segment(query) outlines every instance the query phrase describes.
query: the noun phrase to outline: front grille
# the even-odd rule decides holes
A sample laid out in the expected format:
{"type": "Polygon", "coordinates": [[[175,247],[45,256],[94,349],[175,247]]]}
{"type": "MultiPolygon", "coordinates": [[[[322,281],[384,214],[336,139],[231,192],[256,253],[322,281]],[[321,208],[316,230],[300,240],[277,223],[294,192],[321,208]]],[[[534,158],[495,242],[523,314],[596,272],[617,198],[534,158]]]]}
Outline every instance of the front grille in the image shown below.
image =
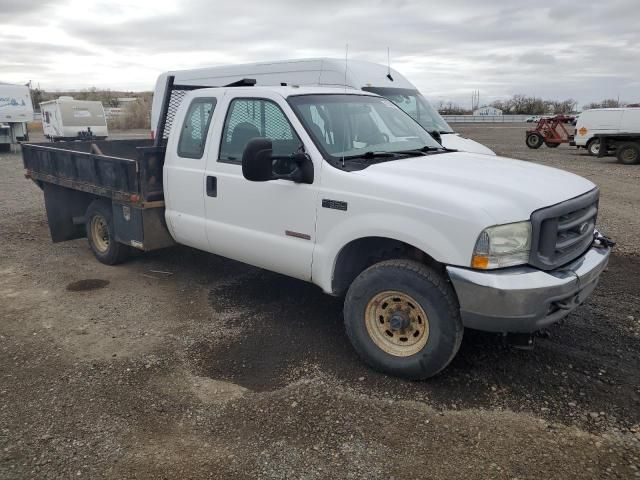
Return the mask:
{"type": "Polygon", "coordinates": [[[599,190],[596,188],[586,194],[558,204],[535,211],[531,216],[532,230],[532,245],[529,263],[534,266],[544,270],[550,270],[561,266],[573,260],[585,252],[592,244],[598,208],[599,190]]]}

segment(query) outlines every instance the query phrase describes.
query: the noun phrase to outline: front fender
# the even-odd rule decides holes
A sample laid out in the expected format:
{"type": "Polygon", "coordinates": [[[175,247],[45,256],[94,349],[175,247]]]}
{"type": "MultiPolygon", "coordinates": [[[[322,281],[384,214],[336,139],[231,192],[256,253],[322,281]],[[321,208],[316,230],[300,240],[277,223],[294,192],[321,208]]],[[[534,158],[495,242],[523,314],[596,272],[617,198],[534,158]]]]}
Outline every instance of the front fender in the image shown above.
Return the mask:
{"type": "Polygon", "coordinates": [[[377,237],[400,241],[419,249],[439,262],[450,265],[469,265],[470,256],[478,234],[470,235],[468,231],[469,225],[457,219],[451,219],[446,229],[440,229],[407,215],[371,213],[348,217],[328,228],[324,228],[319,220],[317,240],[313,255],[312,282],[320,286],[326,293],[332,293],[332,281],[339,253],[351,242],[362,238],[377,237]]]}

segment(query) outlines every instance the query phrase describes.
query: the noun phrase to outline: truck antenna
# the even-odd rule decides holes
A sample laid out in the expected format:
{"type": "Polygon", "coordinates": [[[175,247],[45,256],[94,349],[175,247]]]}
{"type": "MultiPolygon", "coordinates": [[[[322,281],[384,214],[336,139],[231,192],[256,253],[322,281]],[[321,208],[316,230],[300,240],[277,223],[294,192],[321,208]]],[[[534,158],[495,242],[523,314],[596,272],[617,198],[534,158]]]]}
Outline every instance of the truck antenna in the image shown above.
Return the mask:
{"type": "MultiPolygon", "coordinates": [[[[348,57],[348,50],[349,44],[348,46],[348,42],[345,47],[345,64],[344,83],[345,95],[347,92],[347,79],[348,57]]],[[[346,121],[344,122],[343,141],[343,147],[342,164],[342,168],[345,169],[345,160],[344,156],[346,145],[346,140],[347,130],[346,121]]],[[[345,115],[345,120],[347,118],[345,115]]]]}
{"type": "Polygon", "coordinates": [[[390,61],[390,49],[391,48],[387,47],[387,56],[388,72],[386,76],[390,81],[394,81],[394,80],[391,74],[390,61]]]}

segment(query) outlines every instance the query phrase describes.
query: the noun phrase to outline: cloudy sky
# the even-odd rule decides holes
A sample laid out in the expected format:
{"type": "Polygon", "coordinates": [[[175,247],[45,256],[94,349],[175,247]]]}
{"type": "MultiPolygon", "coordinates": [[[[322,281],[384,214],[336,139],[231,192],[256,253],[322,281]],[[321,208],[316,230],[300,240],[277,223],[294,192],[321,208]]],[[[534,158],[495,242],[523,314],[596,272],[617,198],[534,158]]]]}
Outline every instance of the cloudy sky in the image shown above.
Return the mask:
{"type": "Polygon", "coordinates": [[[580,103],[616,97],[626,101],[640,102],[640,0],[477,1],[473,0],[422,1],[418,0],[261,0],[188,0],[167,2],[163,0],[0,0],[0,81],[22,83],[30,80],[46,89],[81,89],[91,87],[134,90],[152,90],[157,75],[163,70],[280,59],[325,56],[343,58],[348,43],[351,58],[385,63],[389,46],[392,66],[407,76],[431,101],[450,100],[468,106],[472,90],[479,89],[482,103],[520,93],[555,99],[574,98],[580,103]]]}

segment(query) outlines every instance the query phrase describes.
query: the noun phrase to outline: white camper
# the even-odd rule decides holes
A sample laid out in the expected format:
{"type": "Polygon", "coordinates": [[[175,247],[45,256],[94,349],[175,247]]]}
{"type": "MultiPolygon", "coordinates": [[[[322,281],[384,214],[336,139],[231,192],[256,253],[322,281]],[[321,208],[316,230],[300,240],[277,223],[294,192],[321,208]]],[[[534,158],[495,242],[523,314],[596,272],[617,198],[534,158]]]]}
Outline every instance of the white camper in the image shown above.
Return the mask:
{"type": "Polygon", "coordinates": [[[32,121],[34,117],[34,113],[29,88],[24,85],[17,85],[0,83],[0,148],[7,148],[12,144],[21,141],[28,140],[27,122],[32,121]]]}
{"type": "Polygon", "coordinates": [[[590,155],[598,156],[600,147],[600,140],[594,135],[604,134],[608,135],[612,134],[627,133],[640,133],[640,108],[604,108],[598,109],[585,110],[581,113],[577,121],[574,140],[576,146],[586,148],[590,155]]]}
{"type": "Polygon", "coordinates": [[[461,136],[453,130],[412,83],[397,71],[386,66],[364,61],[350,60],[345,64],[345,59],[316,58],[236,65],[166,72],[160,75],[157,81],[154,93],[151,122],[152,134],[155,135],[166,85],[167,75],[175,76],[175,85],[188,85],[222,87],[247,79],[255,79],[257,86],[273,86],[284,85],[346,87],[376,93],[392,101],[417,121],[445,147],[474,153],[495,154],[492,150],[477,142],[461,136]]]}
{"type": "Polygon", "coordinates": [[[55,100],[40,103],[42,118],[43,132],[46,137],[52,141],[92,138],[103,139],[108,136],[106,118],[103,106],[100,101],[76,100],[68,96],[62,96],[55,100]]]}

